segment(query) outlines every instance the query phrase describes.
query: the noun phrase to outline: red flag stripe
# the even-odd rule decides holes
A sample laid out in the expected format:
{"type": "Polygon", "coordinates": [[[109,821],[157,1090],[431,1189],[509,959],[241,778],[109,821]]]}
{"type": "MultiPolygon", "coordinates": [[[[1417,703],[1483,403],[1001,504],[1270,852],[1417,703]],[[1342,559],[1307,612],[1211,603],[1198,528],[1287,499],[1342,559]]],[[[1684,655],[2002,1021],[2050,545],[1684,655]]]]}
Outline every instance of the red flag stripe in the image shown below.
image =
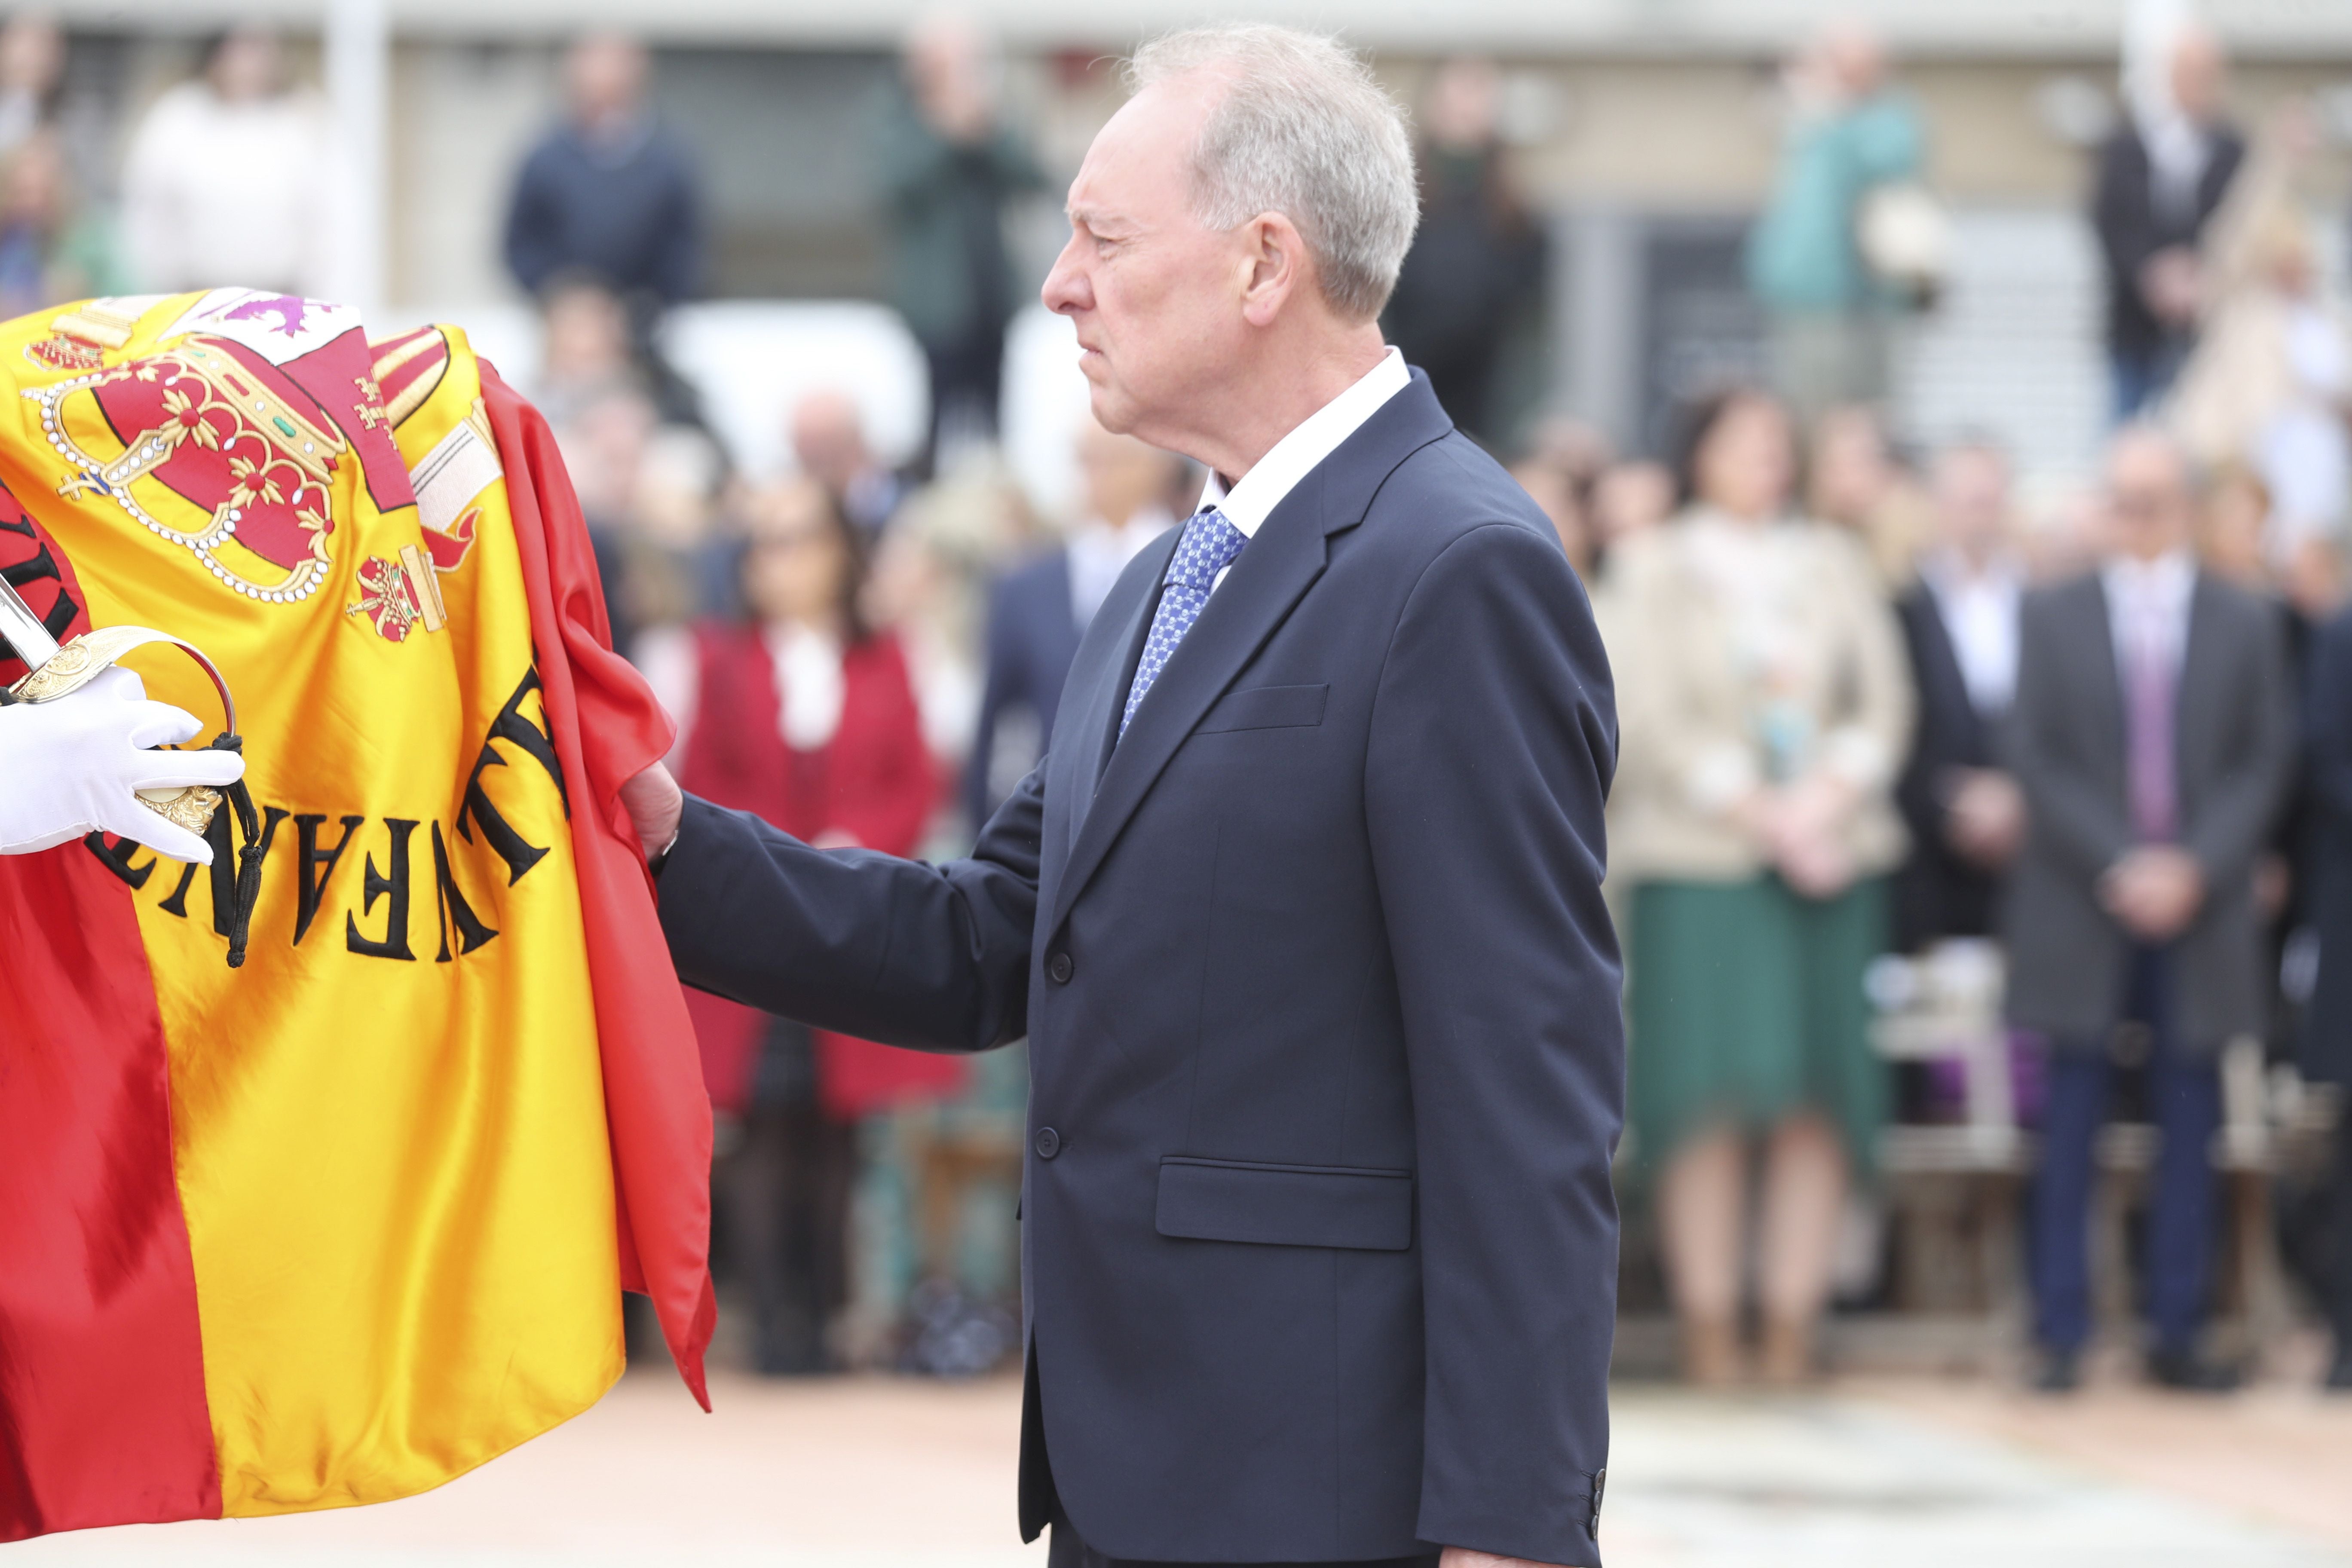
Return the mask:
{"type": "MultiPolygon", "coordinates": [[[[144,946],[128,889],[80,843],[0,859],[0,1542],[79,1527],[218,1516],[222,1501],[205,1393],[194,1267],[174,1175],[167,1055],[144,946]]],[[[37,614],[64,595],[77,606],[68,636],[89,629],[79,589],[56,544],[0,491],[0,569],[48,560],[26,588],[37,614]]],[[[177,865],[133,856],[131,865],[148,875],[176,876],[177,865]]]]}

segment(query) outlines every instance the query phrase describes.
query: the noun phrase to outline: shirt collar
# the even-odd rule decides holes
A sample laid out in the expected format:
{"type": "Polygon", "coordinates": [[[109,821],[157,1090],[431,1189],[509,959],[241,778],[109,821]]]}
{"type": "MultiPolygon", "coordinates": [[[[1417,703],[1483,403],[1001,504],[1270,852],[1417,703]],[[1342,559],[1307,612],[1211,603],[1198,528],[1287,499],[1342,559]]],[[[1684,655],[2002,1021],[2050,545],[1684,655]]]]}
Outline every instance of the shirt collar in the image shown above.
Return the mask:
{"type": "Polygon", "coordinates": [[[1921,563],[1919,574],[1939,599],[1952,599],[1973,593],[1994,593],[2005,597],[2016,597],[2022,589],[2025,574],[2018,559],[2006,552],[1998,552],[1985,561],[1981,567],[1973,571],[1957,550],[1939,549],[1930,552],[1921,563]]]}
{"type": "Polygon", "coordinates": [[[1390,346],[1379,364],[1286,434],[1229,491],[1213,469],[1200,502],[1201,509],[1215,508],[1246,538],[1250,538],[1294,488],[1371,417],[1386,402],[1410,384],[1411,374],[1399,349],[1390,346]]]}
{"type": "Polygon", "coordinates": [[[2195,572],[2194,559],[2187,549],[2177,549],[2147,563],[2122,555],[2109,557],[2101,574],[2111,595],[2146,595],[2168,606],[2185,602],[2193,585],[2195,572]]]}

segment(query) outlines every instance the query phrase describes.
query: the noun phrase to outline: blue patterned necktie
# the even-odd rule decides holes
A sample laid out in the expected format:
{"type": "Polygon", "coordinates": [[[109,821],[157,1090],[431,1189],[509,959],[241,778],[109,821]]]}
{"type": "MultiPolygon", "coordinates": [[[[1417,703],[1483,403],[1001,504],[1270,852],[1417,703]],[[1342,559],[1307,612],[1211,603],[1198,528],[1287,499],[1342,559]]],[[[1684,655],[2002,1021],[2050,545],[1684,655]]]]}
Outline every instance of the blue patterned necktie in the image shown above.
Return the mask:
{"type": "Polygon", "coordinates": [[[1217,510],[1199,510],[1189,520],[1164,576],[1165,585],[1126,703],[1120,725],[1122,737],[1143,699],[1204,608],[1218,574],[1232,563],[1248,542],[1246,537],[1217,510]]]}

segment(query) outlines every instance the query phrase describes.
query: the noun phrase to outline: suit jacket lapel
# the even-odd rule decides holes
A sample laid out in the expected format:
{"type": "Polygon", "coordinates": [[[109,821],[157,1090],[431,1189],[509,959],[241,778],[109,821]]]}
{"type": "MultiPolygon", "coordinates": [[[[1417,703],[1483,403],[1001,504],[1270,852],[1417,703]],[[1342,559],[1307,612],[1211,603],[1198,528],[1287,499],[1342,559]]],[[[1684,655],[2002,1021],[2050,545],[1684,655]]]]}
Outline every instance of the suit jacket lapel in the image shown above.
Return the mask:
{"type": "Polygon", "coordinates": [[[1045,575],[1044,584],[1053,602],[1039,606],[1037,623],[1041,633],[1048,641],[1047,656],[1060,662],[1061,668],[1068,669],[1084,637],[1084,628],[1077,622],[1072,595],[1073,590],[1069,552],[1065,548],[1051,556],[1052,569],[1045,575]]]}
{"type": "Polygon", "coordinates": [[[1050,930],[1055,929],[1120,830],[1180,745],[1323,570],[1328,559],[1324,533],[1318,524],[1319,470],[1300,482],[1261,526],[1156,679],[1123,738],[1116,731],[1138,656],[1129,656],[1107,708],[1107,735],[1114,742],[1060,881],[1050,930]]]}
{"type": "Polygon", "coordinates": [[[2081,614],[2066,619],[2079,627],[2080,643],[2074,656],[2092,685],[2093,707],[2084,719],[2096,726],[2102,760],[2113,768],[2112,781],[2122,789],[2127,770],[2128,720],[2110,607],[2103,579],[2095,574],[2084,579],[2081,614]]]}
{"type": "Polygon", "coordinates": [[[1050,803],[1062,806],[1060,847],[1065,857],[1070,853],[1087,817],[1117,736],[1117,721],[1155,609],[1166,567],[1181,537],[1181,530],[1148,544],[1100,609],[1080,643],[1055,724],[1055,757],[1049,770],[1050,803]]]}
{"type": "MultiPolygon", "coordinates": [[[[1052,896],[1050,919],[1040,934],[1055,931],[1172,755],[1326,568],[1328,536],[1360,523],[1381,483],[1409,455],[1453,428],[1420,372],[1412,380],[1294,489],[1269,515],[1161,672],[1123,739],[1115,730],[1157,595],[1158,574],[1102,719],[1111,749],[1093,801],[1076,826],[1071,852],[1052,896]]],[[[1158,559],[1163,571],[1173,542],[1158,559]]]]}
{"type": "Polygon", "coordinates": [[[2186,772],[2180,759],[2211,754],[2203,745],[2191,746],[2190,740],[2216,717],[2221,694],[2216,687],[2219,678],[2218,662],[2206,656],[2205,645],[2214,634],[2211,584],[2201,570],[2194,579],[2185,637],[2174,693],[2175,772],[2184,794],[2179,803],[2181,830],[2186,830],[2186,772]]]}
{"type": "Polygon", "coordinates": [[[1916,673],[1923,689],[1932,687],[1958,732],[1950,739],[1966,758],[1968,765],[1981,765],[1984,756],[1984,716],[1977,711],[1945,615],[1943,600],[1923,583],[1919,589],[1919,637],[1922,668],[1916,673]]]}

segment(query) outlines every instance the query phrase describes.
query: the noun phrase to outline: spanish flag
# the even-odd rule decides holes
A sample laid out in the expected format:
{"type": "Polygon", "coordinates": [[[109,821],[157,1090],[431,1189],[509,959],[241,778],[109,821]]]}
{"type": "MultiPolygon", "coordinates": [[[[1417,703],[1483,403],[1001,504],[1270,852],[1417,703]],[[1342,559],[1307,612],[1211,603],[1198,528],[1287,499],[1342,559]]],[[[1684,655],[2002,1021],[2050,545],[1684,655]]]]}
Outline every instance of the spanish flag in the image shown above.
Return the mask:
{"type": "MultiPolygon", "coordinates": [[[[0,1541],[92,1525],[290,1511],[391,1500],[436,1486],[588,1407],[621,1372],[620,1291],[646,1290],[695,1397],[714,1313],[706,1266],[709,1119],[692,1037],[619,784],[669,749],[670,723],[612,648],[585,530],[546,426],[448,327],[371,342],[348,309],[231,289],[184,296],[102,300],[0,326],[0,567],[61,637],[115,623],[162,628],[205,651],[236,695],[264,852],[245,966],[225,962],[235,883],[228,812],[215,819],[209,872],[105,837],[0,861],[0,1541]]],[[[217,698],[193,663],[134,655],[150,693],[218,722],[217,698]]]]}

